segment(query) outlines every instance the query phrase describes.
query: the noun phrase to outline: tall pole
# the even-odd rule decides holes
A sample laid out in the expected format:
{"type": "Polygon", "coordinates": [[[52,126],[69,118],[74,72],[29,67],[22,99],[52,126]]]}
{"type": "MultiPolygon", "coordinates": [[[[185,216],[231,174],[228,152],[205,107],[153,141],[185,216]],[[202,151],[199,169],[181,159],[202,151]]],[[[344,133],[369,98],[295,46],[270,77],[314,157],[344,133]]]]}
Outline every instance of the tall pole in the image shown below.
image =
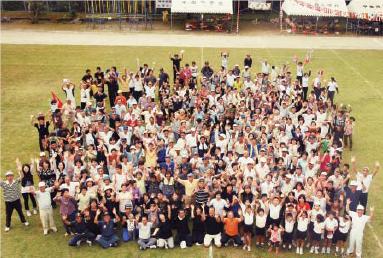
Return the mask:
{"type": "Polygon", "coordinates": [[[280,28],[280,32],[282,32],[283,28],[283,15],[282,4],[282,0],[280,2],[280,14],[279,16],[280,20],[279,18],[280,28]]]}
{"type": "Polygon", "coordinates": [[[237,22],[236,33],[239,34],[239,26],[240,12],[240,1],[237,1],[237,6],[238,4],[237,9],[237,22]]]}

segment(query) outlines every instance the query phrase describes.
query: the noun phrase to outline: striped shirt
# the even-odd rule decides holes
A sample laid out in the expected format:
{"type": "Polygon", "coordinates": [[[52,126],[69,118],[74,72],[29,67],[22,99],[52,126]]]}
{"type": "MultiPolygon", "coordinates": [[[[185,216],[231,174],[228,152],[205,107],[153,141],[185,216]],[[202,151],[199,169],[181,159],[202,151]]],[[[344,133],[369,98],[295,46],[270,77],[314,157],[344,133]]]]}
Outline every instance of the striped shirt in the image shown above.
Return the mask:
{"type": "Polygon", "coordinates": [[[0,187],[3,188],[3,194],[5,202],[13,202],[18,200],[19,199],[20,199],[21,190],[20,183],[21,182],[20,178],[19,178],[10,183],[7,181],[1,181],[0,183],[0,187]]]}
{"type": "Polygon", "coordinates": [[[207,191],[203,190],[198,190],[195,194],[195,200],[197,204],[206,204],[208,200],[209,196],[209,193],[207,191]]]}

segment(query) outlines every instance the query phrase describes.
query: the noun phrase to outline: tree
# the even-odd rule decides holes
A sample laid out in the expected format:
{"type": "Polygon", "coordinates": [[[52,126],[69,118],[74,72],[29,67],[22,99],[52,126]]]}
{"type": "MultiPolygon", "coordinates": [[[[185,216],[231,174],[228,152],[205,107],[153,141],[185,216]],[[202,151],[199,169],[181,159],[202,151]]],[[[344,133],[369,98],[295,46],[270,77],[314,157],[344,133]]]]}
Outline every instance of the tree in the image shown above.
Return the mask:
{"type": "Polygon", "coordinates": [[[29,1],[28,4],[28,9],[31,15],[31,21],[33,24],[38,23],[41,16],[46,10],[46,3],[45,3],[41,1],[29,1]]]}

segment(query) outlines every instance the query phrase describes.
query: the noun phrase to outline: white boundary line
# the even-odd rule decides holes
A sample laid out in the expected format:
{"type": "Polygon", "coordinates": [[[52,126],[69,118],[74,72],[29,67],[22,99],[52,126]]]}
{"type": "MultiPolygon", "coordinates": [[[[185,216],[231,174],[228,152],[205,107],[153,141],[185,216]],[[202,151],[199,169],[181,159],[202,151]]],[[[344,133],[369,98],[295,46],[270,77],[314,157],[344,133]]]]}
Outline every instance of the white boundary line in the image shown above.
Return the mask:
{"type": "Polygon", "coordinates": [[[378,244],[379,247],[382,251],[383,249],[383,245],[381,241],[377,235],[374,229],[373,230],[373,226],[369,223],[367,223],[368,227],[371,231],[373,236],[378,244]]]}
{"type": "Polygon", "coordinates": [[[353,66],[348,62],[340,55],[338,54],[336,50],[331,50],[338,58],[340,60],[347,66],[357,75],[362,79],[363,79],[364,83],[365,83],[371,87],[369,88],[372,88],[380,98],[383,98],[383,96],[381,92],[375,88],[373,84],[363,75],[353,66]]]}

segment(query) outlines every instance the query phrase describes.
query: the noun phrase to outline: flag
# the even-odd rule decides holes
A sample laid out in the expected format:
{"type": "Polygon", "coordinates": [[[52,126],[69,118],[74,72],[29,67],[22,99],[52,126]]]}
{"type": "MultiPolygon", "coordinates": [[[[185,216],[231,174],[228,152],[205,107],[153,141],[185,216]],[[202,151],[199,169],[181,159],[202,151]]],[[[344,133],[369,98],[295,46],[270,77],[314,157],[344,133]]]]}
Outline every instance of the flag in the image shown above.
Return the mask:
{"type": "Polygon", "coordinates": [[[62,102],[52,90],[51,92],[52,96],[52,100],[55,100],[57,102],[57,106],[60,110],[62,108],[63,104],[62,102]]]}

